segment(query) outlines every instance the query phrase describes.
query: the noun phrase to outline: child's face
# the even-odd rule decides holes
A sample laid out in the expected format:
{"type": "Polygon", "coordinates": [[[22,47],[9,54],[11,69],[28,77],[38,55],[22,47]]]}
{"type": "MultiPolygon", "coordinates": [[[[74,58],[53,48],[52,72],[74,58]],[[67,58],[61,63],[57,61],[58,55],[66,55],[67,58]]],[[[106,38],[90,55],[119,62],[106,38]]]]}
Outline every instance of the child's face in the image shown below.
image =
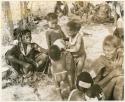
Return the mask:
{"type": "Polygon", "coordinates": [[[50,28],[55,28],[57,24],[58,20],[57,19],[54,19],[49,21],[48,22],[50,28]]]}
{"type": "Polygon", "coordinates": [[[106,45],[106,46],[103,47],[103,51],[107,59],[112,59],[114,56],[116,52],[116,48],[115,47],[106,45]]]}
{"type": "Polygon", "coordinates": [[[31,42],[31,34],[29,33],[24,34],[26,35],[22,35],[22,42],[26,44],[32,43],[31,42]]]}
{"type": "Polygon", "coordinates": [[[67,27],[67,30],[68,36],[73,37],[78,33],[76,32],[72,30],[71,31],[69,27],[67,27]]]}

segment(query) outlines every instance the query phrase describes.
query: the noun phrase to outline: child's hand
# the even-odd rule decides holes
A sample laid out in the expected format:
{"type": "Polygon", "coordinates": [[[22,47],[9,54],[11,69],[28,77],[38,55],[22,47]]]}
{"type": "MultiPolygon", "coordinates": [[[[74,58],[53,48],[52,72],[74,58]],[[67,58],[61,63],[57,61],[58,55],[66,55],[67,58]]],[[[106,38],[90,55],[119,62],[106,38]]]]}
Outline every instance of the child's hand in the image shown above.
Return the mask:
{"type": "Polygon", "coordinates": [[[23,65],[26,69],[31,67],[31,64],[27,63],[26,63],[23,65]]]}
{"type": "Polygon", "coordinates": [[[70,52],[70,49],[66,49],[67,52],[70,52]]]}
{"type": "Polygon", "coordinates": [[[27,73],[32,67],[32,65],[28,63],[24,63],[23,65],[24,69],[23,68],[24,73],[27,73]]]}
{"type": "Polygon", "coordinates": [[[69,48],[70,46],[69,42],[66,41],[66,47],[69,48]]]}

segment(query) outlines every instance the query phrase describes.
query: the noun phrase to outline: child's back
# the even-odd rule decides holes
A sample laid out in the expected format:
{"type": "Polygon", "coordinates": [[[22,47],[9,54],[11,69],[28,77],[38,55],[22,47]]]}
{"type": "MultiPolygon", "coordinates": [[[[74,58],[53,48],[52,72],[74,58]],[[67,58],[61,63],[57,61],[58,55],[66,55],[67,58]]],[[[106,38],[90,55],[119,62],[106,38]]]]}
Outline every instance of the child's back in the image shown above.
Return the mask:
{"type": "MultiPolygon", "coordinates": [[[[51,60],[51,65],[52,63],[51,67],[51,71],[56,83],[57,83],[57,87],[59,87],[61,91],[62,92],[62,90],[66,90],[67,92],[65,93],[69,93],[69,90],[71,90],[73,86],[72,87],[73,81],[73,79],[71,73],[71,69],[69,68],[72,68],[68,66],[66,62],[67,61],[66,56],[67,58],[65,51],[63,52],[62,53],[58,46],[54,45],[52,45],[49,51],[49,55],[51,60]],[[61,85],[62,87],[65,86],[67,87],[64,87],[64,89],[61,89],[61,85]],[[62,83],[64,84],[61,84],[62,83]]],[[[60,93],[62,94],[60,95],[64,95],[64,93],[60,93]]],[[[69,60],[71,60],[70,58],[69,60]]],[[[70,63],[69,65],[71,65],[70,63]]]]}
{"type": "Polygon", "coordinates": [[[50,49],[50,47],[57,39],[61,39],[65,38],[65,36],[61,29],[62,28],[58,25],[55,26],[57,27],[53,29],[51,28],[50,27],[46,33],[46,37],[48,46],[50,49]]]}
{"type": "Polygon", "coordinates": [[[52,47],[53,43],[54,42],[58,39],[62,39],[66,37],[65,36],[62,30],[61,29],[61,28],[58,24],[58,16],[54,13],[49,13],[47,16],[48,20],[47,18],[48,22],[49,28],[47,32],[46,33],[46,38],[48,46],[49,49],[51,45],[52,47]]]}

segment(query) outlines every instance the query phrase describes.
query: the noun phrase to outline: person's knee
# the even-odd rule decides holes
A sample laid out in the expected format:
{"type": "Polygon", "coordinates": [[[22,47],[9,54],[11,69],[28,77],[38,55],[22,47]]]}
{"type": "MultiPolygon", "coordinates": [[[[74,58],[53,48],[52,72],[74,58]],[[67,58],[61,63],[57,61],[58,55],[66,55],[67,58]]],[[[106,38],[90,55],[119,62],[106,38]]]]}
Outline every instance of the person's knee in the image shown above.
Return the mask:
{"type": "Polygon", "coordinates": [[[13,56],[7,54],[6,53],[5,58],[8,65],[9,61],[11,61],[13,58],[13,56]]]}
{"type": "Polygon", "coordinates": [[[47,55],[42,53],[43,54],[39,54],[39,56],[37,56],[35,60],[37,60],[35,61],[39,63],[40,62],[45,62],[47,60],[48,56],[47,55]]]}
{"type": "Polygon", "coordinates": [[[49,57],[45,54],[42,54],[39,56],[41,60],[46,61],[46,59],[49,57]]]}
{"type": "Polygon", "coordinates": [[[44,54],[43,53],[43,58],[46,60],[48,57],[48,55],[44,54]]]}

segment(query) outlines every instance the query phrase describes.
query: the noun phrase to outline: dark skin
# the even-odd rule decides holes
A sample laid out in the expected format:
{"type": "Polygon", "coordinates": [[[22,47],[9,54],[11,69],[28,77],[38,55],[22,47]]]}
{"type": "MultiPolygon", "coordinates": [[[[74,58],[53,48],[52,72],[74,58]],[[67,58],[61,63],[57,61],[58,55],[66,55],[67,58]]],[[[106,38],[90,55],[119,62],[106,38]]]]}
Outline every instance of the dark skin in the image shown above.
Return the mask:
{"type": "MultiPolygon", "coordinates": [[[[31,67],[31,64],[27,63],[16,58],[10,55],[7,57],[9,61],[10,59],[12,63],[13,62],[22,66],[23,68],[28,69],[31,67]]],[[[25,73],[27,73],[23,71],[23,70],[20,72],[25,73]]]]}
{"type": "MultiPolygon", "coordinates": [[[[22,69],[20,69],[23,74],[26,73],[28,73],[28,69],[31,68],[32,65],[28,63],[18,59],[16,57],[9,55],[8,57],[7,55],[8,60],[9,60],[13,63],[15,63],[20,65],[24,68],[22,69]],[[23,70],[24,69],[26,70],[23,70]]],[[[22,43],[24,47],[24,51],[26,52],[27,44],[29,44],[31,40],[31,35],[29,34],[25,34],[27,35],[23,35],[21,38],[21,43],[22,43]]]]}
{"type": "MultiPolygon", "coordinates": [[[[41,58],[38,58],[42,56],[39,54],[36,56],[34,57],[37,58],[38,63],[36,63],[36,62],[31,59],[26,57],[26,59],[30,62],[32,60],[32,63],[29,63],[18,59],[10,54],[7,56],[7,59],[11,61],[13,63],[18,64],[23,67],[20,69],[21,73],[26,74],[27,74],[33,71],[33,66],[37,68],[38,66],[39,68],[39,62],[42,63],[40,61],[42,60],[38,60],[41,58]]],[[[23,35],[22,36],[20,41],[23,46],[24,50],[25,54],[27,50],[27,47],[30,43],[31,45],[31,34],[29,33],[27,33],[23,35]]],[[[37,46],[35,48],[40,52],[45,52],[46,54],[47,51],[39,46],[38,45],[34,45],[37,46]]],[[[19,46],[20,48],[20,45],[19,46]]]]}

